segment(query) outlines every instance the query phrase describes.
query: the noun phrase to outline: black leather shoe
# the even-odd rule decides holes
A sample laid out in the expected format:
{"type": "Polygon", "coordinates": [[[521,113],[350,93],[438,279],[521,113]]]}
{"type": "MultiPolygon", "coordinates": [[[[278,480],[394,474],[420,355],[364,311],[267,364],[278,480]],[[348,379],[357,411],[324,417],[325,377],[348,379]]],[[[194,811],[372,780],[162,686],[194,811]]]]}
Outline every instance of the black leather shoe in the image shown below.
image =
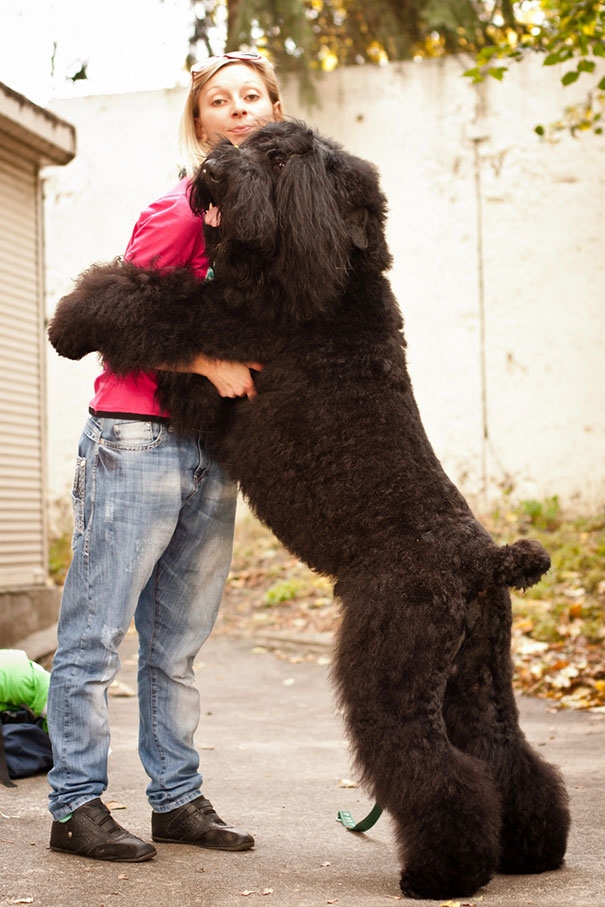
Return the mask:
{"type": "Polygon", "coordinates": [[[209,800],[200,794],[198,798],[174,810],[164,813],[152,812],[152,839],[156,842],[189,844],[207,848],[229,851],[237,851],[248,850],[254,846],[254,838],[248,833],[228,825],[218,816],[209,800]]]}
{"type": "Polygon", "coordinates": [[[158,853],[152,845],[130,834],[113,819],[109,810],[102,802],[100,798],[96,798],[76,809],[70,819],[65,822],[54,821],[52,825],[50,844],[52,850],[108,861],[127,862],[142,862],[152,858],[158,853]]]}

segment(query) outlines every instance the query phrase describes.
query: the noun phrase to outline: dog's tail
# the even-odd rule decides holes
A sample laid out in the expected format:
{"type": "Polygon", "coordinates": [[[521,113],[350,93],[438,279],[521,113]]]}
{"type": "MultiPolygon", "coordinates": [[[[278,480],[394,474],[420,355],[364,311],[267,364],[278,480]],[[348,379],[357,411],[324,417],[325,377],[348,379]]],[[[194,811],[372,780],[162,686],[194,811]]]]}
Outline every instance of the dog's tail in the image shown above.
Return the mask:
{"type": "Polygon", "coordinates": [[[492,584],[496,586],[511,587],[519,589],[525,589],[537,583],[550,567],[551,563],[550,556],[537,540],[521,539],[512,544],[501,547],[496,550],[492,565],[492,584]]]}

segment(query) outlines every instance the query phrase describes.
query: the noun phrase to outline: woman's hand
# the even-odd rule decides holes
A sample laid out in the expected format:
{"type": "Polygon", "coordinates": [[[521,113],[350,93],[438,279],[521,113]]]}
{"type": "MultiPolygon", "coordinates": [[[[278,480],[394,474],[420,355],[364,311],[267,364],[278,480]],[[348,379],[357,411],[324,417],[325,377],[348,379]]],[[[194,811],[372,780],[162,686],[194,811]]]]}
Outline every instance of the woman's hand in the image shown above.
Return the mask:
{"type": "Polygon", "coordinates": [[[244,397],[251,399],[256,395],[256,391],[251,369],[258,371],[262,370],[262,365],[258,363],[245,363],[233,361],[212,359],[200,354],[183,370],[202,375],[209,379],[221,397],[227,397],[231,398],[244,397]]]}

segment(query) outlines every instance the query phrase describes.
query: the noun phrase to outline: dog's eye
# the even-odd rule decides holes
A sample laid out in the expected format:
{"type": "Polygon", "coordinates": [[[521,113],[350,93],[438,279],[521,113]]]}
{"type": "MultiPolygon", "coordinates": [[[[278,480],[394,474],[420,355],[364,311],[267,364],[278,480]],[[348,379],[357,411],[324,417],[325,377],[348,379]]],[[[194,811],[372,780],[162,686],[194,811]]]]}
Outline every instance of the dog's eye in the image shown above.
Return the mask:
{"type": "Polygon", "coordinates": [[[286,157],[281,149],[277,148],[272,148],[267,152],[267,156],[272,167],[277,170],[281,170],[284,166],[286,161],[286,157]]]}

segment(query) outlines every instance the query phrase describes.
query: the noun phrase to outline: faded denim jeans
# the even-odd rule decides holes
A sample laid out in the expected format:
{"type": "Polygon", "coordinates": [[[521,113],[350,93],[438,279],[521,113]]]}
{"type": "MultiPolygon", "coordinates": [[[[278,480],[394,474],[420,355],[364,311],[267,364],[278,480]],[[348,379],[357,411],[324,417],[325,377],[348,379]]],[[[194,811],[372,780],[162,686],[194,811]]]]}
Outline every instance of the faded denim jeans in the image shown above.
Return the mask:
{"type": "Polygon", "coordinates": [[[103,793],[108,784],[107,765],[110,735],[107,691],[120,666],[118,648],[134,617],[138,635],[139,755],[150,780],[146,791],[153,810],[165,813],[198,797],[202,781],[198,754],[192,741],[200,716],[199,694],[194,682],[194,659],[213,628],[231,560],[237,487],[206,454],[198,438],[180,438],[163,423],[89,417],[80,442],[73,494],[74,516],[73,558],[64,588],[48,702],[48,721],[55,762],[49,776],[51,813],[57,821],[103,793]]]}

